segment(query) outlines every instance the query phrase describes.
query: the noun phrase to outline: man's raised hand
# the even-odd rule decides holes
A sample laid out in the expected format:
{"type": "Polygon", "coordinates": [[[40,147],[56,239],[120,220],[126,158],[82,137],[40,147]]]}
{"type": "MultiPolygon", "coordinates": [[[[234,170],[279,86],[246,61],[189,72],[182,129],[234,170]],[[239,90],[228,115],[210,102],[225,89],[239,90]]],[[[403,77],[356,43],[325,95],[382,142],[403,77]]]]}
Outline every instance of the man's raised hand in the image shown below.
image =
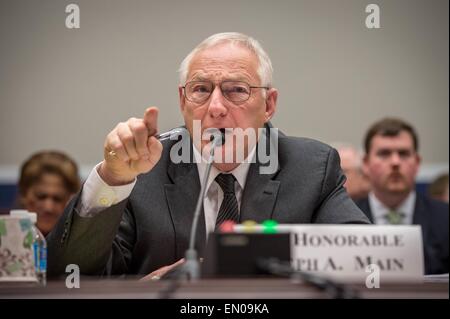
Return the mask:
{"type": "Polygon", "coordinates": [[[137,175],[150,171],[157,163],[161,157],[162,149],[162,143],[153,136],[157,133],[157,126],[158,108],[154,107],[149,107],[145,112],[143,118],[131,118],[125,122],[120,123],[106,136],[104,147],[104,161],[102,162],[98,172],[101,177],[108,185],[113,186],[122,185],[130,183],[135,179],[137,175]]]}

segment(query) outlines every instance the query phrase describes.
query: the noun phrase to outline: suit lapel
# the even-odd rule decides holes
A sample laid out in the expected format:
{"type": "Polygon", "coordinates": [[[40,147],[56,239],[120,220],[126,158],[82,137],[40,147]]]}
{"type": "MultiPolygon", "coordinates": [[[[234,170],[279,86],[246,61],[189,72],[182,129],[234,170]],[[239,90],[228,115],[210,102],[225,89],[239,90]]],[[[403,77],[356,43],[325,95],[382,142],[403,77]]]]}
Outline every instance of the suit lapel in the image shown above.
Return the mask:
{"type": "Polygon", "coordinates": [[[368,218],[372,224],[374,222],[373,216],[370,205],[369,200],[370,199],[366,198],[365,199],[358,201],[357,204],[359,207],[368,218]]]}
{"type": "Polygon", "coordinates": [[[252,220],[259,223],[268,219],[272,219],[274,209],[280,184],[280,181],[273,180],[273,178],[277,173],[279,169],[274,174],[260,174],[259,171],[260,164],[257,162],[251,164],[247,177],[245,188],[243,193],[240,212],[240,222],[247,220],[252,220]]]}
{"type": "Polygon", "coordinates": [[[275,205],[277,198],[280,185],[280,181],[274,180],[274,178],[280,170],[280,166],[278,152],[278,141],[274,144],[274,139],[284,136],[280,131],[273,135],[270,129],[272,127],[270,123],[265,125],[265,135],[261,137],[256,150],[256,161],[250,165],[249,171],[247,176],[246,183],[241,202],[240,217],[240,222],[248,220],[252,220],[260,223],[268,219],[272,219],[275,205]],[[265,154],[271,154],[276,153],[277,159],[277,169],[271,174],[260,174],[261,163],[259,160],[259,147],[265,147],[265,154]]]}
{"type": "MultiPolygon", "coordinates": [[[[197,198],[200,191],[200,184],[197,167],[196,163],[185,163],[175,164],[170,162],[168,170],[168,174],[174,184],[165,184],[165,194],[171,216],[175,230],[177,259],[184,257],[185,252],[189,244],[189,240],[197,198]]],[[[203,210],[198,222],[196,240],[196,247],[198,251],[202,251],[206,243],[206,230],[203,210]]]]}

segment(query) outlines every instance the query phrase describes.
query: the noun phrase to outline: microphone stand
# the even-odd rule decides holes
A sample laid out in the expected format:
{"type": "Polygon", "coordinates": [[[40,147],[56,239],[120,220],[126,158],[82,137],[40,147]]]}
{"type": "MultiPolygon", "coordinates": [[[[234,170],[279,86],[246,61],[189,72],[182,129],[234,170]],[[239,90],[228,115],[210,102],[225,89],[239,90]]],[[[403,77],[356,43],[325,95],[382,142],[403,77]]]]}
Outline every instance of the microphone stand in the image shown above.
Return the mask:
{"type": "Polygon", "coordinates": [[[190,280],[196,280],[200,278],[200,265],[197,252],[195,248],[195,239],[197,231],[198,221],[203,205],[203,200],[205,195],[207,183],[209,178],[211,168],[213,161],[214,156],[215,148],[224,144],[225,134],[224,128],[219,130],[215,129],[211,136],[211,140],[212,140],[210,152],[207,164],[205,173],[198,198],[191,228],[189,244],[189,247],[185,254],[185,258],[184,271],[187,275],[190,280]]]}

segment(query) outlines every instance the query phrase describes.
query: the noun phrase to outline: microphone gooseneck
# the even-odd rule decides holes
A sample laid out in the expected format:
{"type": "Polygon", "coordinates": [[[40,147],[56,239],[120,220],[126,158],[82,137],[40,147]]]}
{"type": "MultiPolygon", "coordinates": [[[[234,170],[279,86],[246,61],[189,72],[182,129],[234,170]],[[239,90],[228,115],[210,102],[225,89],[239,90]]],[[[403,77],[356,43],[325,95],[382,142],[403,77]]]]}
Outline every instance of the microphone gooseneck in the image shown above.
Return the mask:
{"type": "Polygon", "coordinates": [[[186,272],[190,279],[198,279],[200,276],[200,267],[198,259],[197,251],[195,249],[195,239],[197,231],[198,221],[203,205],[203,199],[205,195],[206,190],[206,186],[208,181],[214,156],[215,148],[224,144],[225,140],[225,129],[216,130],[212,133],[211,138],[211,147],[209,157],[207,161],[206,169],[201,186],[200,194],[199,194],[190,233],[189,247],[186,252],[185,257],[186,261],[184,267],[186,272]]]}

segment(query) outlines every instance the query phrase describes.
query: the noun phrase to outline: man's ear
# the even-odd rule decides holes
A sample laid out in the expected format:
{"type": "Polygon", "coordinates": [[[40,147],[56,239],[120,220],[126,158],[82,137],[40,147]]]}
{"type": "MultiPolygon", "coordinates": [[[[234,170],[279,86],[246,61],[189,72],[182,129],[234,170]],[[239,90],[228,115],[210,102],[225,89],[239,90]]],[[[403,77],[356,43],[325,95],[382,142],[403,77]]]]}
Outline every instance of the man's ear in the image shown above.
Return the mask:
{"type": "Polygon", "coordinates": [[[182,112],[184,112],[185,102],[185,98],[183,92],[183,88],[181,85],[178,87],[179,95],[179,103],[181,111],[182,112]]]}
{"type": "Polygon", "coordinates": [[[416,156],[417,164],[420,165],[422,161],[422,159],[420,155],[416,153],[416,156]]]}
{"type": "Polygon", "coordinates": [[[277,104],[278,91],[276,89],[272,88],[268,90],[267,89],[266,95],[267,93],[266,100],[265,120],[266,123],[271,120],[276,110],[277,104]]]}
{"type": "Polygon", "coordinates": [[[417,153],[415,154],[416,160],[416,170],[415,175],[417,176],[422,160],[421,156],[417,153]]]}

